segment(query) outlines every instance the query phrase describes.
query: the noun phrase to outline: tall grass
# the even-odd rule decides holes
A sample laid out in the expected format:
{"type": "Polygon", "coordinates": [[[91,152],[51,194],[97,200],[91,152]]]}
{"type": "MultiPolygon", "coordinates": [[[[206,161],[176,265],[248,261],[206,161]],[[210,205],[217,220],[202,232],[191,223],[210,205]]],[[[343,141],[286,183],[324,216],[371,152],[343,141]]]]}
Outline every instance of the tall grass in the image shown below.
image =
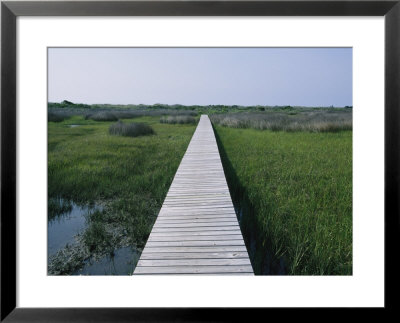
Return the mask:
{"type": "Polygon", "coordinates": [[[223,164],[233,201],[238,211],[242,230],[256,274],[328,275],[350,275],[352,271],[352,131],[332,133],[286,132],[258,131],[254,129],[239,129],[217,126],[215,130],[223,164]]]}
{"type": "Polygon", "coordinates": [[[153,131],[152,127],[144,123],[123,123],[122,121],[118,121],[117,123],[110,125],[109,129],[109,133],[112,135],[117,135],[121,136],[134,137],[152,134],[154,134],[154,129],[153,131]]]}
{"type": "Polygon", "coordinates": [[[97,112],[93,114],[87,114],[85,117],[85,119],[90,119],[96,121],[117,121],[118,119],[118,118],[115,114],[115,113],[107,111],[100,111],[102,112],[97,112]]]}
{"type": "Polygon", "coordinates": [[[72,209],[72,205],[70,201],[57,197],[53,197],[48,199],[48,219],[51,220],[62,215],[71,211],[72,209]]]}
{"type": "Polygon", "coordinates": [[[135,140],[122,136],[108,136],[110,122],[97,122],[74,116],[74,123],[82,125],[79,127],[69,128],[62,124],[48,122],[48,192],[49,200],[60,197],[78,204],[86,205],[94,202],[103,207],[101,211],[93,213],[88,219],[88,230],[79,237],[77,246],[62,249],[55,258],[49,259],[48,270],[50,274],[69,274],[83,265],[86,258],[111,252],[123,246],[129,246],[140,251],[144,246],[156,217],[195,128],[195,125],[179,125],[172,127],[159,123],[159,117],[144,117],[136,119],[138,122],[145,123],[153,128],[156,135],[139,137],[135,140]]]}
{"type": "Polygon", "coordinates": [[[160,119],[160,123],[177,124],[194,124],[196,123],[196,119],[194,117],[186,115],[187,116],[177,115],[175,116],[165,116],[160,119]]]}
{"type": "Polygon", "coordinates": [[[237,128],[251,128],[263,130],[282,131],[293,132],[297,131],[316,132],[334,132],[346,130],[352,130],[352,109],[292,109],[286,111],[282,110],[269,110],[265,112],[232,113],[224,114],[217,114],[211,115],[212,122],[221,126],[237,128]]]}

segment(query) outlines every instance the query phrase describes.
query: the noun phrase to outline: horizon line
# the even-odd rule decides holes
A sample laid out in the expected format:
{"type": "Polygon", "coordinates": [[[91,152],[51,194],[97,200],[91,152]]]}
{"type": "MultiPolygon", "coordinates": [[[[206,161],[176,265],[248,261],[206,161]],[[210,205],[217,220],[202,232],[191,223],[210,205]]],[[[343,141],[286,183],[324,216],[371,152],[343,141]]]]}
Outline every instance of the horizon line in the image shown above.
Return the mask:
{"type": "Polygon", "coordinates": [[[191,107],[196,106],[200,107],[217,106],[226,106],[231,107],[235,106],[240,107],[296,107],[312,108],[321,107],[331,108],[334,107],[338,108],[343,107],[352,107],[352,104],[340,106],[330,105],[317,105],[313,106],[299,105],[288,104],[276,105],[264,104],[248,105],[226,104],[207,104],[209,105],[191,104],[189,105],[177,103],[172,104],[164,103],[155,103],[151,104],[143,103],[85,103],[81,102],[77,103],[67,100],[60,101],[62,102],[49,101],[46,103],[61,104],[65,101],[67,101],[71,104],[76,105],[109,105],[128,106],[132,105],[133,106],[152,106],[156,105],[169,106],[174,106],[191,107]]]}

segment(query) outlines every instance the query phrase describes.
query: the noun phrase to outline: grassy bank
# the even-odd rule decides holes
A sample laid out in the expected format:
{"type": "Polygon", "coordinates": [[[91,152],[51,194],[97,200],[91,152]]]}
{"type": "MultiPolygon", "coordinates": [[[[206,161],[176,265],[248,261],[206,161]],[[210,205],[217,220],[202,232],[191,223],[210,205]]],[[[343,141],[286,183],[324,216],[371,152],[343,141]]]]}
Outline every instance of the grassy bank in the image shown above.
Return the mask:
{"type": "MultiPolygon", "coordinates": [[[[107,253],[113,254],[114,249],[123,246],[133,246],[138,249],[143,248],[159,210],[196,126],[192,124],[161,124],[158,117],[141,117],[124,121],[129,122],[133,121],[147,124],[154,130],[154,134],[143,135],[136,137],[115,136],[109,134],[110,125],[116,122],[104,122],[87,119],[82,115],[69,117],[62,122],[48,122],[48,192],[49,200],[53,201],[60,198],[84,205],[94,203],[102,205],[102,211],[94,212],[88,220],[88,229],[78,240],[78,245],[69,249],[63,250],[53,259],[49,259],[49,272],[55,274],[67,274],[80,267],[88,257],[100,257],[107,253]],[[73,128],[68,125],[80,125],[73,128]]],[[[60,207],[49,204],[49,216],[60,207]]]]}
{"type": "Polygon", "coordinates": [[[330,275],[348,275],[352,273],[352,131],[315,133],[309,132],[290,132],[233,128],[216,125],[215,130],[224,167],[232,197],[242,216],[241,226],[251,257],[255,272],[259,274],[330,275]]]}

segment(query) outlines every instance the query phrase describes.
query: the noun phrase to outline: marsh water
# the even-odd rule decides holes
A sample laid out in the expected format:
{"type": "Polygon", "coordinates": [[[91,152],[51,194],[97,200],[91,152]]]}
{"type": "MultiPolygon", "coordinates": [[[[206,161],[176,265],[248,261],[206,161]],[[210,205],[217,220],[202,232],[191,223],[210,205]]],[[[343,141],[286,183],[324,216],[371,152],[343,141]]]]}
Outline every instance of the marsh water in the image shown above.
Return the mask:
{"type": "Polygon", "coordinates": [[[80,206],[72,202],[65,202],[64,200],[60,200],[60,204],[68,204],[70,207],[70,211],[59,214],[48,221],[48,256],[54,255],[58,251],[68,245],[72,245],[76,243],[75,236],[81,233],[83,233],[87,226],[86,218],[85,215],[92,211],[99,209],[98,207],[80,206]]]}
{"type": "MultiPolygon", "coordinates": [[[[68,201],[60,199],[56,202],[62,205],[68,205],[65,211],[49,218],[48,223],[48,260],[55,255],[61,250],[67,247],[78,246],[77,236],[83,234],[90,224],[89,216],[91,212],[102,211],[103,207],[99,205],[88,205],[82,206],[78,205],[72,201],[68,201]]],[[[128,247],[115,248],[111,255],[107,255],[100,259],[95,260],[91,258],[84,261],[83,267],[70,273],[72,275],[127,275],[131,274],[140,254],[134,248],[128,247]]]]}
{"type": "Polygon", "coordinates": [[[130,247],[122,247],[114,250],[114,254],[105,256],[99,260],[94,260],[90,259],[86,261],[84,267],[72,273],[74,275],[127,275],[132,273],[134,266],[137,262],[141,254],[137,252],[137,251],[130,247]]]}

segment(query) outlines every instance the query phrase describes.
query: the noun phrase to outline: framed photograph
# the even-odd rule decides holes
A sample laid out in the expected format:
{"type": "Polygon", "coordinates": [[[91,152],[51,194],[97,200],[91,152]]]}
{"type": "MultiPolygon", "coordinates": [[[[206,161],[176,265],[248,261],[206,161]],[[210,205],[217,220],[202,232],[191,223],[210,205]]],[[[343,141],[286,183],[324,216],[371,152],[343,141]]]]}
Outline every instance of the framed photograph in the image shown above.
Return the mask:
{"type": "Polygon", "coordinates": [[[396,1],[163,1],[3,1],[1,5],[1,161],[1,321],[106,321],[235,320],[257,308],[394,308],[394,301],[389,297],[398,285],[393,258],[398,242],[399,111],[400,4],[396,1]]]}

